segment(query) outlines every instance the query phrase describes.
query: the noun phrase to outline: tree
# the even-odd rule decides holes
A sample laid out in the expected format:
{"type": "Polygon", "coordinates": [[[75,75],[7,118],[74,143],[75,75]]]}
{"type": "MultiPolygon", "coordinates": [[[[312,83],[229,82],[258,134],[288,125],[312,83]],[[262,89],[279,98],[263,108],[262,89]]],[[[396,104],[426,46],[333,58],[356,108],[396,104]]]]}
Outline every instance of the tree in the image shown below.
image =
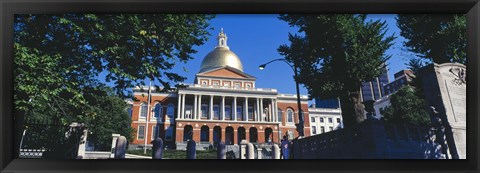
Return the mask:
{"type": "MultiPolygon", "coordinates": [[[[209,26],[208,22],[214,15],[176,14],[77,14],[47,15],[39,14],[19,14],[14,17],[14,102],[16,127],[22,127],[25,113],[32,119],[56,119],[66,125],[74,121],[88,123],[96,115],[92,111],[93,102],[85,97],[104,87],[106,82],[113,83],[113,91],[122,98],[133,97],[128,88],[144,84],[145,79],[157,80],[166,91],[177,82],[182,82],[186,78],[170,71],[179,63],[184,63],[191,59],[191,54],[196,52],[193,47],[204,43],[207,39],[209,26]],[[105,74],[105,79],[100,78],[105,74]]],[[[17,136],[21,136],[22,128],[17,128],[17,136]]],[[[20,140],[16,140],[15,146],[19,146],[20,140]]]]}
{"type": "Polygon", "coordinates": [[[429,114],[426,110],[426,105],[425,100],[417,96],[415,92],[413,87],[407,85],[403,87],[395,93],[390,96],[390,105],[380,110],[383,117],[386,122],[405,124],[421,125],[425,125],[429,124],[430,120],[429,114]]]}
{"type": "Polygon", "coordinates": [[[459,14],[440,15],[430,14],[425,14],[421,15],[417,14],[399,14],[397,18],[397,25],[401,30],[400,35],[407,39],[403,44],[411,51],[420,55],[421,58],[429,59],[436,63],[456,62],[464,64],[466,63],[466,49],[467,45],[466,36],[466,16],[459,14]]]}
{"type": "Polygon", "coordinates": [[[41,106],[49,106],[52,110],[51,114],[62,118],[86,115],[83,111],[67,112],[62,110],[65,105],[69,105],[81,110],[89,105],[84,97],[90,89],[101,87],[107,82],[113,83],[113,89],[117,95],[125,97],[132,96],[126,89],[141,85],[145,85],[143,81],[149,79],[160,82],[165,89],[171,88],[175,83],[182,81],[186,78],[170,71],[176,64],[186,62],[192,58],[191,54],[196,52],[192,46],[203,44],[207,40],[209,26],[208,21],[214,16],[210,15],[174,14],[117,14],[113,15],[81,14],[46,15],[28,14],[24,15],[15,15],[14,33],[15,49],[14,71],[15,77],[14,93],[16,110],[26,110],[41,106]],[[101,73],[105,73],[105,80],[99,79],[101,73]],[[42,105],[38,103],[49,103],[49,105],[42,105]]]}
{"type": "Polygon", "coordinates": [[[297,66],[299,70],[299,77],[295,80],[305,85],[308,90],[310,97],[336,98],[340,98],[341,106],[345,127],[361,122],[365,119],[364,110],[359,93],[363,81],[370,81],[381,74],[386,61],[391,57],[384,54],[385,52],[392,44],[394,37],[390,36],[385,37],[386,27],[386,23],[381,21],[366,21],[366,15],[356,15],[352,14],[338,15],[299,15],[285,14],[280,16],[280,19],[288,22],[290,26],[299,28],[299,32],[303,32],[306,36],[293,35],[289,34],[290,46],[282,45],[277,50],[288,60],[297,66]]]}
{"type": "Polygon", "coordinates": [[[92,116],[86,116],[83,122],[85,122],[90,126],[88,126],[90,134],[88,136],[88,141],[93,142],[95,150],[105,151],[109,151],[111,147],[112,137],[113,133],[119,134],[126,137],[127,141],[133,141],[133,136],[134,130],[131,126],[131,119],[127,111],[128,106],[126,102],[121,98],[115,95],[110,88],[101,88],[92,93],[88,96],[86,96],[89,101],[89,105],[93,105],[88,112],[92,116]]]}

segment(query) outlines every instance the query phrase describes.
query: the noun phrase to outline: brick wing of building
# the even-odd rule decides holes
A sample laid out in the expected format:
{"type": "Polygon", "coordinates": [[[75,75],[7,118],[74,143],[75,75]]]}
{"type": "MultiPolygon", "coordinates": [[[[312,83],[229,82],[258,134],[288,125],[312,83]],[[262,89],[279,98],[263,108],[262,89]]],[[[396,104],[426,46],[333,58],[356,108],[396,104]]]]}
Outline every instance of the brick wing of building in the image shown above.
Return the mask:
{"type": "MultiPolygon", "coordinates": [[[[229,145],[238,144],[242,140],[260,144],[267,143],[279,143],[283,135],[287,135],[291,139],[299,135],[294,124],[299,122],[296,99],[296,95],[278,93],[276,89],[256,88],[256,78],[244,72],[240,58],[227,46],[227,37],[223,30],[218,35],[218,45],[203,59],[200,71],[196,74],[194,84],[179,87],[175,92],[151,92],[150,104],[148,101],[148,87],[132,89],[137,101],[133,101],[131,126],[136,130],[133,141],[129,147],[143,147],[146,139],[147,147],[151,147],[151,141],[156,137],[162,138],[166,143],[167,147],[181,149],[185,147],[187,140],[194,140],[199,145],[209,146],[221,141],[229,145]]],[[[301,95],[301,107],[304,112],[305,128],[305,135],[311,135],[310,127],[307,96],[301,95]]]]}

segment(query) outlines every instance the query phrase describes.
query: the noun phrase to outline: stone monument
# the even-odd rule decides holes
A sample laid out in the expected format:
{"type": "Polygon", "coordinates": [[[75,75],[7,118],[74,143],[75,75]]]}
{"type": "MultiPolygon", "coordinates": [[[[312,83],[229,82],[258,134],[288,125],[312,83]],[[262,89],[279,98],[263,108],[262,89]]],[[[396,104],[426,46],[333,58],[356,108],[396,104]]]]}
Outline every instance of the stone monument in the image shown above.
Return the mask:
{"type": "Polygon", "coordinates": [[[458,63],[449,63],[439,64],[433,63],[419,70],[419,76],[422,82],[423,87],[426,100],[429,107],[433,107],[437,113],[432,113],[430,118],[434,119],[438,118],[441,120],[441,124],[445,129],[444,137],[445,137],[448,149],[446,155],[447,159],[466,159],[466,66],[458,63]]]}

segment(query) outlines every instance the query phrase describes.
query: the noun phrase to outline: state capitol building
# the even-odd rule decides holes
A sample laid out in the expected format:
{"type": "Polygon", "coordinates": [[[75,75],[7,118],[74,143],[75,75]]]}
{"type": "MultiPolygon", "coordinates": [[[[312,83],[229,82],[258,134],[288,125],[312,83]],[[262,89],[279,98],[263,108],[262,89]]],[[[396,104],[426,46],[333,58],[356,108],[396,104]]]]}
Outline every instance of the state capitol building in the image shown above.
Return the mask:
{"type": "MultiPolygon", "coordinates": [[[[222,30],[218,35],[218,44],[202,61],[200,70],[195,76],[194,84],[179,87],[173,92],[155,92],[151,89],[151,94],[150,104],[148,104],[148,87],[140,88],[133,88],[133,93],[136,101],[129,102],[132,106],[131,113],[132,122],[131,127],[135,129],[135,135],[130,147],[143,147],[146,143],[149,148],[153,139],[157,137],[161,137],[169,148],[184,148],[187,140],[193,140],[200,146],[207,146],[220,142],[224,142],[228,145],[238,144],[242,140],[246,140],[252,143],[260,144],[267,143],[279,143],[283,135],[287,135],[290,140],[298,136],[295,124],[299,122],[296,95],[278,93],[276,89],[256,88],[255,77],[244,72],[241,60],[227,45],[227,36],[222,30]]],[[[308,99],[307,95],[301,95],[301,107],[304,113],[305,136],[308,136],[330,131],[341,127],[341,120],[340,109],[321,109],[308,107],[308,99]]]]}

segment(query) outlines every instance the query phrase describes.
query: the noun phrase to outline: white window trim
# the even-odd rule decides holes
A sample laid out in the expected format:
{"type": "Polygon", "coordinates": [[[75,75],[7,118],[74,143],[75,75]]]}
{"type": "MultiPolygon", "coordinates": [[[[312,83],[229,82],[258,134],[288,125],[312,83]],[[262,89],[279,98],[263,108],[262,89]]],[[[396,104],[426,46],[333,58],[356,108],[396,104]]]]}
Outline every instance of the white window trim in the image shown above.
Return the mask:
{"type": "Polygon", "coordinates": [[[145,135],[144,131],[145,133],[145,125],[138,125],[137,130],[138,128],[137,135],[137,140],[145,140],[145,135]],[[144,134],[143,135],[144,136],[143,139],[140,139],[139,137],[140,131],[142,131],[144,134]],[[144,129],[143,130],[140,130],[140,127],[144,127],[144,129]]]}
{"type": "Polygon", "coordinates": [[[209,112],[209,105],[207,104],[201,104],[200,109],[200,114],[201,118],[208,118],[209,114],[208,116],[209,113],[208,110],[209,112]],[[206,106],[207,109],[205,110],[206,116],[204,117],[203,115],[204,111],[203,110],[203,106],[206,106]]]}
{"type": "Polygon", "coordinates": [[[163,114],[163,105],[159,102],[155,102],[155,103],[152,110],[153,114],[150,115],[152,115],[150,119],[150,121],[157,121],[158,118],[156,118],[164,115],[162,115],[161,114],[163,114]],[[156,107],[159,103],[160,107],[161,105],[160,109],[160,115],[159,115],[157,115],[156,108],[156,107]]]}
{"type": "Polygon", "coordinates": [[[154,125],[153,127],[152,125],[151,139],[152,140],[156,139],[154,137],[154,133],[155,135],[154,131],[157,131],[157,136],[158,134],[158,127],[160,126],[154,125]]]}
{"type": "Polygon", "coordinates": [[[295,123],[295,115],[294,117],[295,113],[292,109],[288,108],[286,111],[286,117],[287,115],[286,119],[286,123],[291,125],[295,123]],[[290,110],[292,113],[292,122],[289,121],[289,114],[290,110]]]}
{"type": "Polygon", "coordinates": [[[166,114],[167,115],[166,118],[168,117],[169,118],[174,118],[175,112],[175,105],[171,103],[170,103],[167,105],[166,114]],[[169,113],[169,109],[170,105],[172,109],[171,110],[171,116],[169,113]]]}
{"type": "Polygon", "coordinates": [[[139,110],[139,120],[144,120],[145,121],[148,114],[148,104],[146,102],[142,102],[140,105],[139,110]],[[147,107],[147,112],[144,118],[142,115],[143,107],[143,106],[146,105],[147,107]]]}

